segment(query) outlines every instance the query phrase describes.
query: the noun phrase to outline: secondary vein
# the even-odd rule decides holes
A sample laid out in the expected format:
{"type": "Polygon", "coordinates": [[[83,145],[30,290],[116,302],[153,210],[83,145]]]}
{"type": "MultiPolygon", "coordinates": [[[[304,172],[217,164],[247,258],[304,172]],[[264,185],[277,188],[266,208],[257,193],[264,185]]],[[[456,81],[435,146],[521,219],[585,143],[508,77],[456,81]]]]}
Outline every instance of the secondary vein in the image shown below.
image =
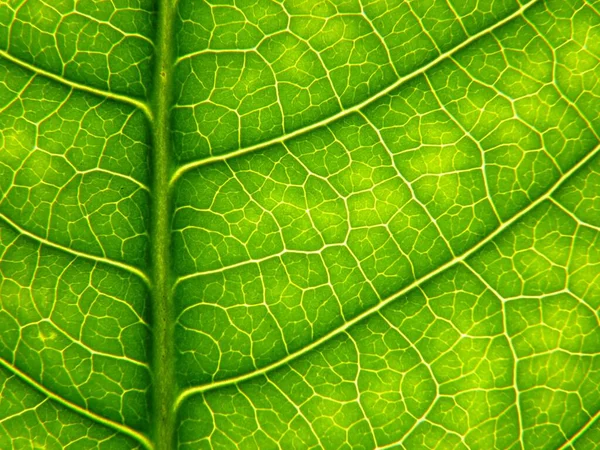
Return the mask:
{"type": "Polygon", "coordinates": [[[96,414],[56,394],[32,378],[4,359],[0,357],[0,365],[22,381],[43,394],[50,399],[75,412],[85,417],[124,434],[138,441],[147,449],[153,449],[153,445],[145,435],[118,422],[106,418],[96,414]]]}
{"type": "Polygon", "coordinates": [[[542,195],[502,224],[493,232],[484,239],[466,251],[447,262],[435,270],[418,279],[399,291],[383,300],[373,307],[367,310],[303,348],[267,366],[235,377],[228,378],[198,386],[190,387],[180,392],[175,402],[176,411],[186,399],[196,394],[239,383],[267,373],[288,363],[311,351],[370,316],[381,310],[386,306],[420,285],[465,260],[491,241],[524,216],[545,201],[567,180],[589,161],[600,152],[600,145],[598,145],[568,171],[542,195]]]}
{"type": "Polygon", "coordinates": [[[0,213],[0,220],[21,234],[43,245],[54,248],[70,255],[90,260],[109,265],[119,268],[137,276],[148,286],[151,282],[145,272],[138,268],[120,261],[79,251],[58,243],[54,242],[30,232],[17,224],[4,214],[0,213]]]}
{"type": "Polygon", "coordinates": [[[600,410],[599,410],[578,430],[559,447],[558,450],[562,450],[567,448],[571,446],[587,432],[600,418],[600,410]]]}
{"type": "Polygon", "coordinates": [[[179,167],[173,174],[170,181],[172,185],[185,173],[192,169],[246,154],[272,146],[302,135],[325,126],[362,109],[379,99],[389,94],[405,83],[432,68],[480,38],[503,26],[521,15],[540,0],[534,0],[527,3],[511,14],[503,19],[473,35],[455,47],[439,56],[427,64],[409,74],[402,77],[392,84],[362,102],[317,122],[273,139],[227,153],[190,162],[179,167]]]}
{"type": "Polygon", "coordinates": [[[33,65],[14,56],[0,49],[0,56],[5,59],[36,74],[52,80],[71,88],[109,99],[128,104],[142,111],[151,122],[153,118],[151,110],[146,103],[140,100],[124,95],[101,89],[88,86],[68,79],[64,77],[33,65]]]}

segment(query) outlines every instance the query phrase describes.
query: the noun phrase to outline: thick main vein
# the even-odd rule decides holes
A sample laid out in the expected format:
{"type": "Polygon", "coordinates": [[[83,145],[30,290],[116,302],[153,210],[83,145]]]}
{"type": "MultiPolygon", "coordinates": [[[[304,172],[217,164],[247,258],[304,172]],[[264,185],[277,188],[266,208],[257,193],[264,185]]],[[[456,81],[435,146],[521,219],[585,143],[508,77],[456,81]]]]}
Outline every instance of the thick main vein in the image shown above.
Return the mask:
{"type": "Polygon", "coordinates": [[[124,95],[101,89],[88,86],[84,84],[76,82],[62,76],[43,69],[18,58],[10,54],[3,50],[0,50],[0,56],[5,59],[36,74],[57,82],[73,89],[89,93],[101,97],[128,104],[142,111],[151,122],[152,120],[152,112],[146,103],[140,100],[124,95]]]}
{"type": "Polygon", "coordinates": [[[344,324],[299,350],[260,369],[234,377],[224,379],[214,382],[187,388],[178,395],[174,406],[175,410],[188,398],[196,394],[239,383],[264,374],[285,365],[322,345],[350,328],[381,310],[388,305],[406,294],[413,289],[421,285],[454,266],[464,261],[498,236],[542,203],[550,198],[559,187],[589,161],[600,152],[600,145],[598,145],[562,176],[541,196],[503,223],[485,238],[469,249],[436,269],[417,279],[399,291],[383,300],[373,307],[366,310],[344,324]]]}
{"type": "Polygon", "coordinates": [[[302,135],[325,126],[351,114],[357,112],[394,91],[400,86],[422,74],[458,52],[483,36],[490,33],[523,14],[530,7],[539,2],[539,0],[534,0],[527,3],[517,10],[503,19],[473,35],[449,51],[442,53],[435,59],[411,73],[400,78],[391,85],[365,100],[349,108],[341,110],[336,114],[314,123],[273,139],[221,155],[205,158],[187,163],[176,169],[171,178],[170,183],[172,185],[184,174],[192,169],[257,151],[302,135]]]}
{"type": "Polygon", "coordinates": [[[173,51],[172,46],[175,3],[171,0],[161,0],[158,4],[158,24],[156,44],[154,83],[151,102],[151,108],[154,119],[152,130],[153,149],[151,160],[152,181],[151,192],[152,200],[151,227],[150,231],[152,267],[151,279],[152,287],[152,323],[153,331],[152,354],[152,377],[153,381],[152,402],[153,440],[158,450],[170,450],[174,444],[174,412],[172,406],[175,396],[174,360],[173,355],[173,323],[170,263],[170,219],[171,211],[169,199],[170,150],[170,113],[172,97],[172,79],[173,51]]]}

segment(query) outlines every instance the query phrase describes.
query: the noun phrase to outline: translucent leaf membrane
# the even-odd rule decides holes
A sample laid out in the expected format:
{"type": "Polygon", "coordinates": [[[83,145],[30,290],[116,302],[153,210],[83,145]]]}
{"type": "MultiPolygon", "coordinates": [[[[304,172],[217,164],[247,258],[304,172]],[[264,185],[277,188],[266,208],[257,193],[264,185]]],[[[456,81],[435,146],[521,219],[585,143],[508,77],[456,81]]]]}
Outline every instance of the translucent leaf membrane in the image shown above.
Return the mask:
{"type": "Polygon", "coordinates": [[[2,257],[2,309],[0,313],[0,324],[3,330],[0,342],[0,353],[3,363],[13,366],[56,394],[80,406],[103,414],[118,422],[147,427],[146,392],[149,382],[147,346],[148,327],[145,301],[146,287],[132,275],[101,263],[90,261],[47,246],[27,237],[20,236],[12,229],[2,223],[0,245],[2,257]]]}
{"type": "Polygon", "coordinates": [[[369,99],[404,76],[411,74],[519,8],[519,3],[506,0],[481,3],[474,1],[461,2],[429,1],[425,2],[349,1],[306,1],[212,2],[185,0],[179,3],[176,44],[178,58],[175,65],[176,95],[173,126],[176,158],[182,161],[219,154],[276,138],[318,122],[369,99]]]}
{"type": "MultiPolygon", "coordinates": [[[[397,445],[401,448],[556,448],[595,420],[599,399],[597,287],[600,274],[594,188],[599,171],[597,158],[580,168],[580,160],[597,151],[599,127],[596,104],[598,92],[598,12],[588,3],[547,2],[535,5],[370,102],[339,100],[338,120],[329,121],[329,112],[305,125],[289,125],[296,117],[285,108],[286,102],[301,97],[280,92],[278,72],[263,78],[261,100],[281,106],[281,127],[264,146],[243,138],[254,129],[240,89],[237,104],[224,99],[251,79],[258,87],[259,70],[251,72],[257,54],[277,40],[257,30],[257,43],[240,53],[218,39],[217,7],[210,7],[216,23],[203,25],[208,37],[179,61],[184,77],[175,112],[175,150],[201,149],[195,157],[223,160],[186,171],[176,186],[174,221],[175,272],[179,274],[175,296],[180,312],[176,334],[179,382],[192,385],[181,408],[179,438],[186,448],[368,448],[397,445]],[[181,105],[188,92],[203,95],[193,109],[181,105]],[[231,158],[213,157],[220,153],[249,147],[248,154],[231,158]],[[227,112],[214,119],[210,134],[202,128],[212,126],[209,113],[218,114],[221,98],[227,112]],[[178,125],[190,123],[190,140],[180,139],[178,125]]],[[[340,9],[322,7],[323,26],[310,32],[309,48],[325,27],[346,19],[340,9]]],[[[424,52],[402,78],[448,51],[437,49],[432,37],[430,54],[424,52]]],[[[463,35],[444,31],[453,49],[486,26],[482,24],[463,35]]],[[[317,90],[319,69],[311,68],[303,80],[317,90]]],[[[278,36],[292,34],[295,15],[284,7],[289,21],[278,36]]],[[[333,71],[316,45],[302,55],[320,55],[327,74],[333,71]]],[[[230,21],[231,30],[240,23],[239,35],[250,30],[249,21],[230,21]]],[[[408,56],[384,40],[390,55],[408,56]]],[[[297,54],[289,59],[301,74],[302,58],[297,54]]],[[[364,4],[355,20],[367,20],[369,8],[364,4]]],[[[513,3],[497,15],[507,15],[519,7],[513,3]]],[[[332,32],[322,34],[343,46],[332,32]]],[[[433,33],[421,19],[424,35],[433,33]]],[[[411,66],[408,58],[394,68],[411,66]]]]}
{"type": "Polygon", "coordinates": [[[14,0],[0,8],[0,448],[199,449],[376,449],[595,449],[600,438],[600,20],[599,2],[578,0],[276,1],[14,0]],[[158,265],[157,242],[170,250],[171,260],[158,265]],[[170,172],[164,180],[156,163],[166,153],[170,172]],[[163,233],[153,206],[170,213],[163,233]],[[164,33],[164,20],[173,11],[173,34],[164,33]],[[173,394],[160,392],[165,378],[172,381],[173,394]],[[160,103],[172,91],[172,104],[160,103]]]}
{"type": "Polygon", "coordinates": [[[4,60],[0,64],[0,295],[0,362],[3,369],[0,448],[29,448],[27,442],[46,448],[128,448],[135,443],[118,431],[120,425],[148,431],[149,347],[149,315],[146,285],[138,275],[148,261],[148,149],[147,126],[142,114],[129,106],[85,93],[4,60]],[[113,424],[107,428],[95,415],[113,424]],[[90,417],[81,416],[82,411],[89,412],[90,417]]]}
{"type": "MultiPolygon", "coordinates": [[[[598,144],[596,128],[573,99],[564,95],[552,76],[560,62],[544,36],[535,30],[562,11],[554,11],[535,7],[366,107],[308,133],[245,155],[191,170],[176,185],[174,220],[175,272],[180,275],[175,296],[180,309],[178,336],[182,384],[192,384],[234,376],[263,367],[303,348],[367,310],[479,245],[481,241],[538,200],[598,144]]],[[[585,5],[566,26],[587,26],[584,13],[594,12],[585,5]]],[[[564,80],[580,75],[576,67],[564,80]]],[[[574,42],[569,34],[561,46],[574,42]]]]}
{"type": "Polygon", "coordinates": [[[88,419],[53,401],[7,370],[0,369],[0,390],[3,406],[0,416],[0,445],[4,448],[84,449],[100,449],[105,450],[118,448],[137,449],[143,447],[134,440],[126,437],[107,427],[103,427],[93,420],[88,419]]]}
{"type": "MultiPolygon", "coordinates": [[[[564,187],[472,255],[355,324],[341,330],[327,342],[272,370],[193,397],[181,408],[182,424],[179,435],[184,448],[344,448],[370,448],[393,445],[399,448],[557,448],[597,415],[600,390],[600,371],[597,281],[600,275],[600,231],[566,209],[554,198],[564,195],[564,187]]],[[[600,175],[600,159],[596,158],[586,169],[600,175]]],[[[574,448],[593,448],[587,436],[574,448]]],[[[580,171],[570,181],[574,184],[586,180],[580,171]]],[[[585,435],[596,433],[592,427],[585,435]]]]}
{"type": "Polygon", "coordinates": [[[142,114],[132,108],[68,88],[9,63],[3,63],[0,67],[3,82],[0,86],[0,130],[3,148],[0,158],[0,212],[4,218],[30,233],[71,249],[140,266],[146,265],[148,240],[147,221],[149,202],[148,198],[147,131],[142,114]]]}
{"type": "Polygon", "coordinates": [[[0,50],[44,70],[63,76],[68,79],[95,87],[140,97],[147,95],[151,80],[151,59],[153,50],[154,26],[153,2],[149,0],[64,0],[55,1],[34,0],[11,0],[4,3],[0,17],[0,50]]]}

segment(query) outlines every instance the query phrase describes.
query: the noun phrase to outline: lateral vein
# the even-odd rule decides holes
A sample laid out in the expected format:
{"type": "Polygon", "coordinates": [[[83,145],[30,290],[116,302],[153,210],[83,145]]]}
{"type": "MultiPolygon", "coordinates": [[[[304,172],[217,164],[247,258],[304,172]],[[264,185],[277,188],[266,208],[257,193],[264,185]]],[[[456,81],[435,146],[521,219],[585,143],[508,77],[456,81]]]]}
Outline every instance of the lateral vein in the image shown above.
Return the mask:
{"type": "Polygon", "coordinates": [[[78,90],[119,102],[128,104],[142,111],[146,116],[152,123],[152,114],[150,109],[146,103],[140,100],[124,95],[101,89],[88,86],[68,79],[64,77],[43,69],[14,56],[3,50],[0,50],[0,56],[9,61],[36,74],[52,80],[69,87],[78,90]]]}
{"type": "Polygon", "coordinates": [[[8,371],[16,376],[22,381],[63,406],[75,412],[101,424],[125,434],[139,442],[147,449],[152,450],[153,446],[148,437],[142,433],[120,423],[99,415],[84,408],[56,394],[32,378],[4,359],[0,357],[0,365],[8,371]]]}
{"type": "Polygon", "coordinates": [[[196,394],[239,383],[264,374],[280,367],[315,349],[351,327],[377,312],[418,286],[460,263],[472,255],[503,232],[508,228],[542,203],[550,198],[555,191],[567,180],[590,160],[600,152],[600,144],[593,149],[586,156],[570,169],[550,188],[541,196],[503,223],[485,238],[468,250],[447,262],[435,270],[414,281],[399,291],[383,300],[373,307],[367,310],[303,348],[289,355],[262,368],[238,376],[188,388],[181,391],[174,405],[176,411],[187,398],[196,394]]]}
{"type": "Polygon", "coordinates": [[[119,268],[135,275],[141,279],[146,285],[150,285],[150,281],[147,275],[141,270],[133,266],[109,258],[97,256],[83,252],[75,250],[66,246],[50,241],[27,230],[21,227],[2,213],[0,213],[0,217],[5,223],[18,232],[40,243],[72,255],[94,261],[99,262],[119,268]]]}
{"type": "Polygon", "coordinates": [[[590,418],[587,422],[560,446],[557,450],[562,450],[573,444],[589,430],[596,422],[600,417],[600,410],[590,417],[590,418]]]}
{"type": "Polygon", "coordinates": [[[195,168],[222,161],[253,152],[286,141],[327,125],[362,109],[379,99],[387,95],[402,85],[432,68],[485,35],[494,31],[507,23],[520,16],[528,9],[540,0],[533,0],[523,6],[505,18],[491,26],[473,35],[452,49],[439,55],[438,57],[420,68],[398,79],[396,82],[360,103],[349,108],[342,110],[335,114],[317,122],[273,139],[240,149],[221,155],[209,157],[187,163],[179,167],[173,174],[170,181],[171,186],[185,173],[195,168]]]}

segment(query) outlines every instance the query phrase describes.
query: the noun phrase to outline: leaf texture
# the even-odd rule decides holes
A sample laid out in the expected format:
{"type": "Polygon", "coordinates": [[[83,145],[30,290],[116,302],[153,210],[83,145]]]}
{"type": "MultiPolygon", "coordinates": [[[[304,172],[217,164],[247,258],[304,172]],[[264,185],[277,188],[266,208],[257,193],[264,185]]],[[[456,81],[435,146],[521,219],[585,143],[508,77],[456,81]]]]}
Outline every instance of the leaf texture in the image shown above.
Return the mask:
{"type": "Polygon", "coordinates": [[[48,448],[155,449],[595,449],[600,437],[600,3],[594,0],[322,0],[178,0],[11,0],[0,2],[0,449],[48,448]]]}

